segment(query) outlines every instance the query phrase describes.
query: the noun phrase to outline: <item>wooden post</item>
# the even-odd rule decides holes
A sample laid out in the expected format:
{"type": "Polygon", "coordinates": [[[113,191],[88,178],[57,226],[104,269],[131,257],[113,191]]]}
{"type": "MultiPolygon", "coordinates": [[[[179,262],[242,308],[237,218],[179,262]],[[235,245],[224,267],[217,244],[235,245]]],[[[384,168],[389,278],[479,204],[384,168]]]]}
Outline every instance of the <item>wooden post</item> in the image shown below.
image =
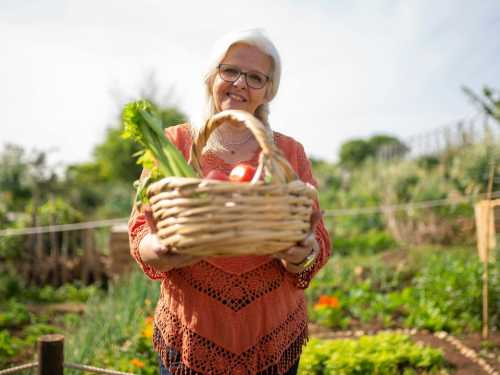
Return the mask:
{"type": "Polygon", "coordinates": [[[484,340],[488,339],[489,333],[489,315],[488,311],[489,307],[489,295],[488,297],[489,289],[488,291],[489,276],[488,272],[489,266],[489,249],[490,245],[489,241],[490,233],[490,218],[492,214],[492,207],[491,200],[493,181],[495,173],[495,163],[492,159],[491,166],[489,176],[487,193],[488,207],[487,216],[486,241],[485,255],[483,271],[483,319],[482,336],[484,340]]]}
{"type": "Polygon", "coordinates": [[[64,336],[59,334],[53,334],[42,336],[38,339],[38,375],[63,375],[64,357],[64,336]]]}

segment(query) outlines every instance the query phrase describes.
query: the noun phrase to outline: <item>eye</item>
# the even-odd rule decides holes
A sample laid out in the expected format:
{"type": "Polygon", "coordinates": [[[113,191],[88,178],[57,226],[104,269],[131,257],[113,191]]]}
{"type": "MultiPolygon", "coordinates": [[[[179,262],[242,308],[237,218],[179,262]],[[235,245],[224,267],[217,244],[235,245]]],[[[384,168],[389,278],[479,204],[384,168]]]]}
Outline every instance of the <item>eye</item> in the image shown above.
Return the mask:
{"type": "Polygon", "coordinates": [[[249,73],[248,75],[248,79],[257,84],[263,84],[265,80],[266,79],[257,73],[249,73]]]}
{"type": "Polygon", "coordinates": [[[236,67],[228,66],[223,66],[222,69],[223,74],[230,76],[235,76],[239,75],[239,71],[236,67]]]}

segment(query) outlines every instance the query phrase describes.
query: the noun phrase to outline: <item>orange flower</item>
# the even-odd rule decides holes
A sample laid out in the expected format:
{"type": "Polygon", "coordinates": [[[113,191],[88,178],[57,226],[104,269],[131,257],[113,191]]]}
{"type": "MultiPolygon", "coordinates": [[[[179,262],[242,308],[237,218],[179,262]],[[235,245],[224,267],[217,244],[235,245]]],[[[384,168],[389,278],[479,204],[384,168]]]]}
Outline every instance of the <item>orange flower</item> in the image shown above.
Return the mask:
{"type": "Polygon", "coordinates": [[[144,328],[143,329],[141,333],[143,334],[141,335],[147,338],[152,338],[153,334],[153,326],[154,318],[152,317],[147,317],[145,320],[144,328]]]}
{"type": "Polygon", "coordinates": [[[145,367],[145,363],[139,359],[137,358],[135,358],[131,360],[130,363],[132,366],[140,368],[144,368],[145,367]]]}
{"type": "Polygon", "coordinates": [[[318,302],[314,307],[316,308],[325,307],[330,307],[335,309],[340,308],[340,303],[339,299],[335,296],[333,296],[321,295],[318,302]]]}

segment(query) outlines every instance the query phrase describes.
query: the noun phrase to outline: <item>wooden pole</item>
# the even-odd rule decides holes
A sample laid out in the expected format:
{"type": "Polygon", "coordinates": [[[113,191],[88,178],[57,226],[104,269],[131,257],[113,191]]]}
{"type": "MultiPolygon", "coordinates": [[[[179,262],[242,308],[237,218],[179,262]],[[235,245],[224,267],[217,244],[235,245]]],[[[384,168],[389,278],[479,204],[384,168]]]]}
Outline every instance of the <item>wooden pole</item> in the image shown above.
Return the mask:
{"type": "Polygon", "coordinates": [[[63,375],[64,361],[64,336],[59,334],[53,334],[42,336],[38,339],[38,375],[63,375]]]}
{"type": "Polygon", "coordinates": [[[486,221],[487,225],[486,230],[486,244],[484,257],[483,264],[483,319],[482,336],[484,340],[488,339],[489,333],[489,316],[488,312],[489,308],[488,303],[488,290],[489,274],[488,270],[489,266],[489,259],[490,237],[490,216],[492,212],[491,198],[495,168],[495,160],[492,160],[490,170],[488,183],[487,198],[488,206],[486,216],[486,221]]]}

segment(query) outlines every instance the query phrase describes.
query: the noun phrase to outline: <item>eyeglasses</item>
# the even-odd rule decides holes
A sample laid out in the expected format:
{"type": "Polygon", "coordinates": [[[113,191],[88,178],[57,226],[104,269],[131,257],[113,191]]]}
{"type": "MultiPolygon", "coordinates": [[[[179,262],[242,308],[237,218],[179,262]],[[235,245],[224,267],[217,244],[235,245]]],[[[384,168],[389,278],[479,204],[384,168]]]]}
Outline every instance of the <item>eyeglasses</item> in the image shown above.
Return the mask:
{"type": "Polygon", "coordinates": [[[238,80],[241,75],[244,75],[246,82],[248,86],[254,89],[260,89],[264,87],[267,82],[271,79],[262,73],[256,71],[252,71],[244,72],[238,67],[233,65],[225,64],[220,64],[218,67],[219,76],[226,82],[234,82],[238,80]]]}

